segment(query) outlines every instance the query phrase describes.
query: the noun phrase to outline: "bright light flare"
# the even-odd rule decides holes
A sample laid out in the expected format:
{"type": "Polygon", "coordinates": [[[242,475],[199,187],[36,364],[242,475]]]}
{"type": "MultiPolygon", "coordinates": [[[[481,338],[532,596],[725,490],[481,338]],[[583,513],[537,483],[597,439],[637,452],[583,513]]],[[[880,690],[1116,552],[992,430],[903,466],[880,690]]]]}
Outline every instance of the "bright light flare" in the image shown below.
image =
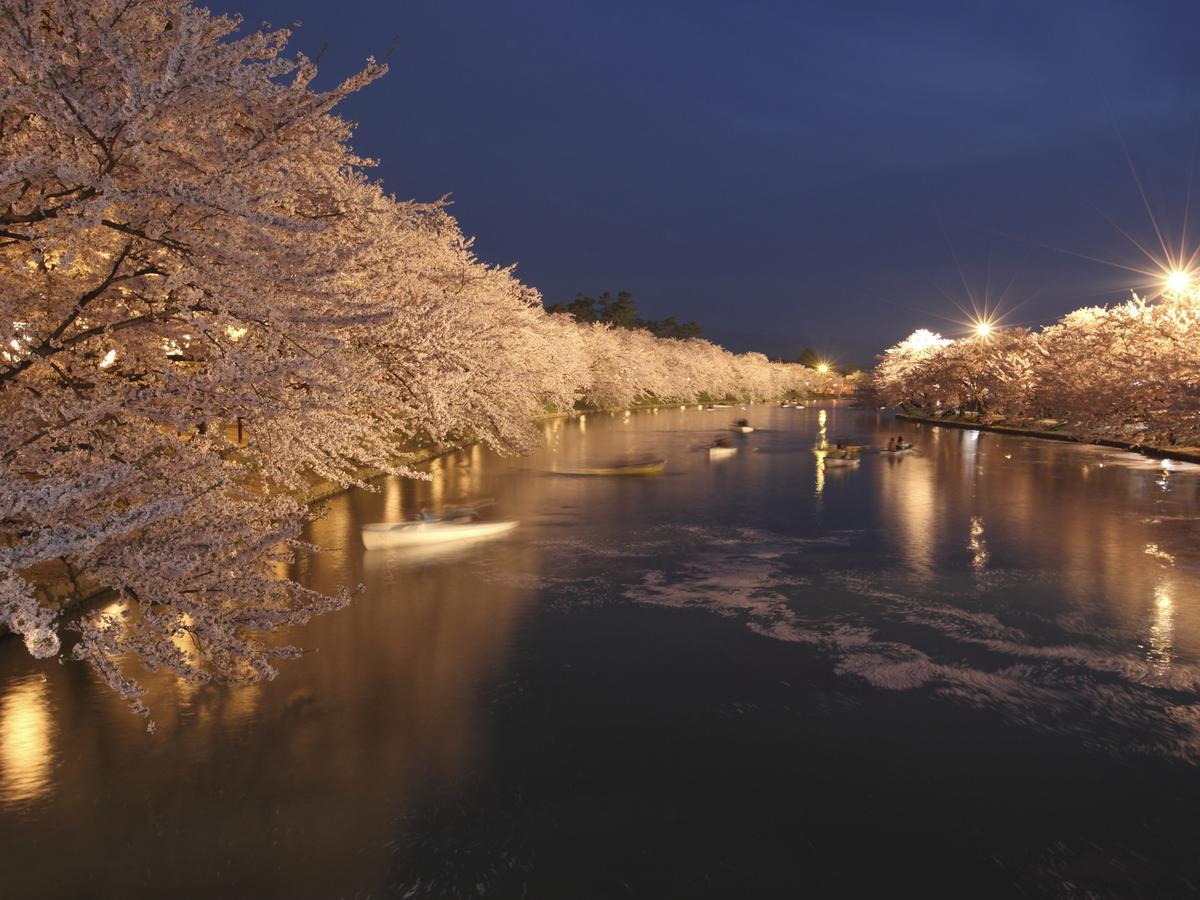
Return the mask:
{"type": "Polygon", "coordinates": [[[818,373],[823,375],[829,373],[830,369],[829,363],[825,362],[820,362],[816,367],[818,373]]]}
{"type": "Polygon", "coordinates": [[[991,323],[987,321],[980,321],[975,323],[974,330],[976,335],[982,338],[987,338],[992,333],[993,327],[991,323]]]}
{"type": "Polygon", "coordinates": [[[1177,270],[1169,273],[1166,279],[1166,289],[1170,292],[1181,293],[1191,289],[1193,278],[1192,272],[1177,270]]]}

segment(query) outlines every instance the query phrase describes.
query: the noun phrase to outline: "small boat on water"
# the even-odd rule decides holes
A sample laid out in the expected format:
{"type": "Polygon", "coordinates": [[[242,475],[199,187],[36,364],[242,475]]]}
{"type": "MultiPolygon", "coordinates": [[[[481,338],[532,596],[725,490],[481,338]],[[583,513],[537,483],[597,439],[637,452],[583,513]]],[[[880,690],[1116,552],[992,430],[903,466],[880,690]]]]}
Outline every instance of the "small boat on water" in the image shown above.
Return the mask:
{"type": "Polygon", "coordinates": [[[707,409],[721,409],[732,408],[732,404],[711,404],[707,409]]]}
{"type": "Polygon", "coordinates": [[[749,425],[748,420],[744,419],[739,419],[735,421],[733,429],[742,433],[750,433],[754,431],[753,427],[749,425]]]}
{"type": "Polygon", "coordinates": [[[916,452],[915,445],[908,443],[899,447],[891,448],[881,448],[880,452],[889,455],[905,455],[916,452]]]}
{"type": "Polygon", "coordinates": [[[729,458],[738,452],[738,447],[722,446],[709,446],[708,450],[709,460],[729,458]]]}
{"type": "Polygon", "coordinates": [[[579,467],[553,470],[553,474],[577,476],[650,476],[662,474],[665,468],[666,459],[648,461],[604,467],[579,467]]]}
{"type": "Polygon", "coordinates": [[[509,532],[517,526],[517,521],[503,521],[495,522],[431,520],[427,521],[367,524],[361,530],[363,542],[367,550],[407,547],[494,537],[509,532]]]}
{"type": "Polygon", "coordinates": [[[861,463],[861,459],[857,457],[843,457],[831,456],[824,459],[824,464],[825,468],[857,467],[861,463]]]}

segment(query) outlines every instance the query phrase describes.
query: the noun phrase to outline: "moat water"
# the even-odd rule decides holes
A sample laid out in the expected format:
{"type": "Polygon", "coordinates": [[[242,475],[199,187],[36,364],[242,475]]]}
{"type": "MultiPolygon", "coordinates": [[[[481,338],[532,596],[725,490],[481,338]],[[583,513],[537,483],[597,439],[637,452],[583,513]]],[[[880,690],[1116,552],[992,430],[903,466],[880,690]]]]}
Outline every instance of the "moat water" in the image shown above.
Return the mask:
{"type": "Polygon", "coordinates": [[[148,675],[154,734],[80,664],[31,660],[17,640],[0,641],[0,895],[16,897],[474,897],[1187,896],[1200,884],[1200,467],[1171,466],[1116,451],[898,422],[888,415],[825,404],[799,409],[660,410],[547,422],[543,447],[529,458],[501,458],[479,446],[434,462],[432,482],[388,481],[332,499],[310,536],[327,549],[296,566],[295,577],[318,588],[364,584],[351,606],[286,636],[309,651],[266,685],[193,689],[164,674],[148,675]],[[364,551],[359,526],[487,498],[486,518],[520,521],[504,539],[434,552],[364,551]],[[822,436],[878,446],[902,432],[919,452],[899,457],[865,451],[858,468],[829,468],[812,449],[822,436]],[[564,477],[553,469],[666,457],[666,473],[652,478],[564,477]],[[756,425],[733,458],[711,462],[703,448],[738,415],[756,425]]]}

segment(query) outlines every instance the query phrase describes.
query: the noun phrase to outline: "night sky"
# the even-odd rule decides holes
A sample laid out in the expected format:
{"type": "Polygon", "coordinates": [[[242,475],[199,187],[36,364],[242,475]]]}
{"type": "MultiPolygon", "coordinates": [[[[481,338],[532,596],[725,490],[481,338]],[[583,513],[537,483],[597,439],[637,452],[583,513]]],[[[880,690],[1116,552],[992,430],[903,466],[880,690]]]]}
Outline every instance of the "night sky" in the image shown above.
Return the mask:
{"type": "Polygon", "coordinates": [[[732,348],[792,356],[808,345],[843,362],[862,364],[918,326],[961,334],[964,307],[997,304],[1012,324],[1040,324],[1080,305],[1121,299],[1148,277],[1070,255],[1067,251],[1146,268],[1134,240],[1162,255],[1134,173],[1170,246],[1178,249],[1200,132],[1200,4],[1111,2],[735,3],[536,0],[521,3],[226,0],[210,8],[244,14],[247,25],[302,23],[291,46],[312,56],[327,41],[319,84],[328,86],[395,44],[388,75],[345,104],[342,114],[359,122],[354,149],[381,161],[376,173],[397,197],[427,200],[452,193],[453,211],[485,261],[510,264],[551,303],[605,290],[631,290],[645,316],[699,320],[710,337],[732,348]]]}

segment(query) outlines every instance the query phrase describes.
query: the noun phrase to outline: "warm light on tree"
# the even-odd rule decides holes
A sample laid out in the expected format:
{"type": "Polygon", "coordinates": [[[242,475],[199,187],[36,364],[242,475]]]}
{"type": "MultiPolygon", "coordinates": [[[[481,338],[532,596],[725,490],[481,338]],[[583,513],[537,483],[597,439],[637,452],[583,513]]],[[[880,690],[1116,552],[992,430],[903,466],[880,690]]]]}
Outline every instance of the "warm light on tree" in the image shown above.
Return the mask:
{"type": "Polygon", "coordinates": [[[1127,437],[1130,442],[1146,441],[1162,445],[1200,443],[1200,307],[1192,290],[1168,292],[1156,303],[1137,296],[1116,306],[1079,309],[1039,332],[1022,329],[975,328],[976,337],[950,342],[921,331],[885,352],[871,376],[872,386],[878,401],[930,414],[953,411],[1027,419],[1053,418],[1068,421],[1083,433],[1127,437]]]}
{"type": "MultiPolygon", "coordinates": [[[[297,540],[311,513],[302,499],[314,480],[359,486],[365,470],[415,474],[394,461],[402,450],[479,439],[504,452],[521,451],[535,440],[534,418],[581,401],[620,409],[640,400],[695,402],[703,396],[764,399],[816,388],[811,368],[772,363],[759,353],[733,354],[703,339],[678,340],[546,314],[539,295],[508,268],[483,264],[442,203],[398,202],[364,175],[365,164],[349,148],[351,125],[331,112],[342,99],[384,74],[375,61],[330,91],[316,91],[313,62],[285,56],[287,30],[239,33],[240,23],[180,0],[33,0],[5,6],[0,32],[0,422],[0,617],[39,658],[60,653],[59,610],[38,598],[44,582],[109,587],[128,616],[118,621],[102,610],[80,617],[74,652],[140,711],[141,688],[128,670],[134,660],[194,683],[272,678],[276,659],[296,654],[269,634],[349,602],[347,589],[328,597],[280,576],[296,556],[316,549],[297,540]],[[249,437],[233,446],[224,426],[247,422],[249,437]]],[[[845,391],[846,379],[823,379],[825,390],[845,391]]]]}

